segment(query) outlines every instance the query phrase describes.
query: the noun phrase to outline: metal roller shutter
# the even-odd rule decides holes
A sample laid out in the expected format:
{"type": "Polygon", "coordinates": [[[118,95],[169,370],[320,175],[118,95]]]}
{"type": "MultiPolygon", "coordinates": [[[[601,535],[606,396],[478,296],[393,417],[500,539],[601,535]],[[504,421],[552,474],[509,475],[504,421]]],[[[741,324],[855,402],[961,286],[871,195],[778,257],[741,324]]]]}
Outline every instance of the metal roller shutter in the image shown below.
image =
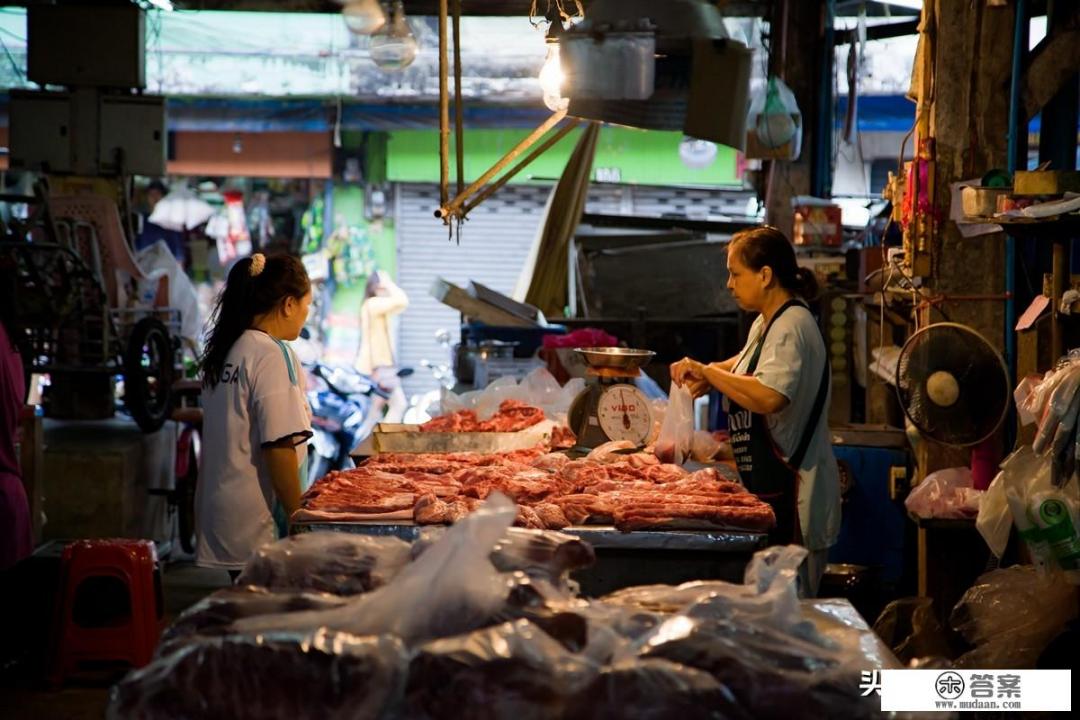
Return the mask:
{"type": "Polygon", "coordinates": [[[439,329],[449,330],[454,343],[458,342],[460,315],[430,296],[429,291],[435,278],[441,277],[460,286],[474,280],[503,293],[512,292],[540,225],[550,185],[508,185],[474,209],[463,227],[460,245],[448,240],[447,228],[432,216],[438,204],[438,186],[430,184],[399,184],[396,188],[396,227],[398,254],[399,283],[410,299],[409,308],[403,313],[399,324],[398,347],[400,367],[414,367],[416,372],[403,382],[406,394],[424,392],[437,386],[430,373],[421,367],[420,361],[445,362],[449,360],[433,338],[439,329]]]}
{"type": "Polygon", "coordinates": [[[632,214],[637,216],[656,217],[667,215],[681,216],[702,220],[723,215],[742,216],[747,212],[747,201],[755,195],[749,191],[719,189],[664,187],[656,186],[629,186],[632,196],[632,214]]]}

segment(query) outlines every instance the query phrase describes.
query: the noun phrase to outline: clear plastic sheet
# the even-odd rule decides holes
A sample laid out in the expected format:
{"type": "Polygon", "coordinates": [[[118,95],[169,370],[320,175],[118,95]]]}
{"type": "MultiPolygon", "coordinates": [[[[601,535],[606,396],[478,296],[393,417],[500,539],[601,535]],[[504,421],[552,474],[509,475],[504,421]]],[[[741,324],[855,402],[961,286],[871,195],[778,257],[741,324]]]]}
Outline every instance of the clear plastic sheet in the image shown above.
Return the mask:
{"type": "Polygon", "coordinates": [[[596,665],[568,650],[531,622],[523,620],[474,631],[466,635],[432,641],[418,648],[411,662],[401,717],[418,719],[448,719],[479,718],[525,720],[556,720],[564,716],[570,698],[588,686],[600,670],[596,665]]]}
{"type": "Polygon", "coordinates": [[[1031,565],[1021,565],[993,571],[982,575],[957,604],[950,617],[950,624],[970,643],[977,647],[956,660],[956,667],[978,669],[1000,669],[1034,667],[1040,653],[1067,622],[1077,617],[1077,588],[1068,583],[1061,574],[1039,574],[1031,565]]]}
{"type": "Polygon", "coordinates": [[[951,664],[951,659],[956,655],[946,631],[939,622],[933,606],[933,599],[928,597],[906,597],[888,603],[874,624],[874,633],[891,648],[899,662],[909,666],[913,663],[925,664],[936,662],[951,664]]]}
{"type": "Polygon", "coordinates": [[[859,697],[858,682],[862,670],[895,665],[886,649],[871,640],[865,625],[858,627],[836,607],[813,608],[813,601],[800,601],[797,592],[798,567],[806,556],[805,548],[789,546],[769,548],[756,554],[747,570],[744,585],[719,582],[690,583],[677,587],[632,588],[607,597],[604,601],[661,612],[674,610],[674,614],[634,644],[640,657],[664,659],[706,671],[727,688],[751,717],[869,717],[877,715],[876,703],[859,697]]]}
{"type": "Polygon", "coordinates": [[[193,718],[258,718],[262,720],[293,720],[314,716],[326,720],[372,720],[385,716],[399,697],[407,674],[407,655],[401,640],[391,637],[361,637],[321,630],[306,635],[277,634],[251,637],[233,636],[201,639],[130,673],[110,691],[107,720],[189,720],[193,718]]]}
{"type": "Polygon", "coordinates": [[[742,585],[715,581],[627,589],[597,601],[576,598],[564,575],[592,558],[591,549],[569,534],[510,529],[516,509],[507,499],[495,495],[481,509],[451,527],[425,533],[412,560],[383,587],[355,597],[251,587],[226,589],[190,609],[166,633],[161,654],[150,666],[133,672],[113,691],[108,718],[261,717],[531,719],[635,718],[866,717],[877,714],[876,698],[858,698],[860,671],[897,665],[846,601],[799,601],[796,576],[807,551],[795,546],[770,548],[755,554],[742,585]]]}
{"type": "Polygon", "coordinates": [[[566,418],[570,405],[585,386],[585,381],[580,378],[571,379],[564,385],[560,385],[547,369],[541,367],[532,371],[519,382],[509,376],[500,377],[482,390],[471,391],[459,395],[449,391],[442,392],[440,411],[444,414],[465,410],[473,410],[481,420],[486,420],[497,411],[502,401],[510,399],[517,400],[542,409],[548,419],[565,424],[566,418]]]}
{"type": "Polygon", "coordinates": [[[714,720],[721,717],[727,720],[749,720],[752,716],[739,706],[731,692],[708,673],[680,664],[661,659],[646,659],[618,663],[604,668],[590,685],[570,702],[566,720],[714,720]]]}
{"type": "Polygon", "coordinates": [[[253,585],[275,589],[311,590],[346,595],[361,594],[383,586],[410,561],[410,545],[395,537],[379,537],[329,532],[314,532],[290,536],[279,541],[264,545],[255,552],[244,568],[238,580],[238,585],[253,585]]]}
{"type": "Polygon", "coordinates": [[[358,634],[394,634],[410,643],[476,629],[497,612],[506,598],[506,579],[492,565],[489,555],[514,521],[516,509],[513,503],[502,495],[494,494],[478,510],[449,528],[440,540],[429,548],[385,586],[334,609],[264,616],[240,620],[234,625],[237,632],[248,634],[275,631],[302,632],[322,628],[358,634]]]}
{"type": "Polygon", "coordinates": [[[721,581],[694,581],[677,586],[659,585],[633,587],[618,591],[603,598],[606,603],[634,607],[653,612],[680,612],[701,616],[725,617],[736,614],[746,617],[773,619],[777,622],[787,621],[798,616],[799,601],[797,583],[799,567],[807,555],[805,548],[793,545],[770,547],[755,554],[746,571],[743,585],[721,581]]]}
{"type": "Polygon", "coordinates": [[[347,601],[338,595],[290,590],[275,591],[253,586],[223,588],[203,599],[186,610],[164,631],[156,651],[157,656],[164,656],[191,642],[209,637],[231,634],[231,625],[239,619],[272,614],[331,609],[342,605],[347,601]]]}

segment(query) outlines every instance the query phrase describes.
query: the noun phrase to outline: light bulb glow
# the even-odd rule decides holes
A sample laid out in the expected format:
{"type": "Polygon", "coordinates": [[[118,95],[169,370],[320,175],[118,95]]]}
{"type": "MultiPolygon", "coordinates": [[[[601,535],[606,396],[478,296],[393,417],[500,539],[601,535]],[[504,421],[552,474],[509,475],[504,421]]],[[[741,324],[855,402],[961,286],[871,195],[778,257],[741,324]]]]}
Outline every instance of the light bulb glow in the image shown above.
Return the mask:
{"type": "Polygon", "coordinates": [[[391,20],[372,36],[370,44],[370,54],[376,65],[385,70],[399,70],[409,66],[414,60],[418,51],[418,44],[408,25],[401,0],[397,0],[394,4],[391,20]]]}
{"type": "Polygon", "coordinates": [[[345,24],[350,31],[358,35],[369,35],[377,31],[386,24],[386,16],[378,0],[350,0],[342,9],[342,17],[345,24]]]}
{"type": "Polygon", "coordinates": [[[562,89],[565,82],[565,76],[561,68],[560,51],[558,43],[548,43],[547,55],[538,77],[542,91],[544,104],[554,112],[565,110],[568,105],[568,98],[562,97],[562,89]]]}

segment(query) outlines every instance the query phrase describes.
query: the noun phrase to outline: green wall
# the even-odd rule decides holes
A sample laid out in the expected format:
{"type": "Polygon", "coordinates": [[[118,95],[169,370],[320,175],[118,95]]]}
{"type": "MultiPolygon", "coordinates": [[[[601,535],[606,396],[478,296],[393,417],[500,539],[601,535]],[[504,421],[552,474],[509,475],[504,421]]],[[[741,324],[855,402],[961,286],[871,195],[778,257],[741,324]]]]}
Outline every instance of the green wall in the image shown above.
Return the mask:
{"type": "MultiPolygon", "coordinates": [[[[742,184],[737,174],[737,151],[725,146],[716,146],[716,156],[704,167],[689,167],[680,156],[681,133],[638,130],[604,125],[600,132],[592,176],[594,180],[632,184],[737,186],[742,184]]],[[[403,182],[439,182],[438,132],[425,130],[390,131],[387,155],[388,180],[403,182]]],[[[465,174],[467,182],[474,180],[528,134],[528,129],[507,130],[470,130],[465,133],[465,174]]],[[[534,161],[510,182],[525,182],[559,178],[581,131],[576,129],[534,161]]],[[[451,182],[457,176],[454,167],[454,144],[451,136],[451,182]]]]}

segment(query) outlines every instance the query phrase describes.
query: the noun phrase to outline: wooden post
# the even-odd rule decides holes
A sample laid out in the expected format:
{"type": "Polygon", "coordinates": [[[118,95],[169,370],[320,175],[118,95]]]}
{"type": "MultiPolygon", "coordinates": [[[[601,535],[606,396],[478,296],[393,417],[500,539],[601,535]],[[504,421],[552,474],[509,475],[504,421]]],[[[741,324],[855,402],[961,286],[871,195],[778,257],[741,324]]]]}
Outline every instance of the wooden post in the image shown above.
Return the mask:
{"type": "MultiPolygon", "coordinates": [[[[1004,290],[1004,235],[1000,234],[963,239],[956,224],[947,220],[951,199],[951,183],[980,176],[991,169],[1007,166],[1008,92],[1011,69],[1011,52],[989,52],[987,48],[1011,48],[1015,6],[988,6],[963,0],[936,0],[938,42],[933,55],[933,101],[930,107],[930,131],[936,140],[936,174],[933,180],[933,201],[939,216],[931,254],[937,259],[928,283],[934,294],[1000,296],[1004,290]]],[[[952,321],[965,324],[980,332],[994,347],[1004,347],[1004,301],[998,300],[947,303],[943,308],[952,321]]],[[[916,452],[920,477],[944,467],[970,464],[970,450],[947,447],[925,441],[916,452]]]]}

